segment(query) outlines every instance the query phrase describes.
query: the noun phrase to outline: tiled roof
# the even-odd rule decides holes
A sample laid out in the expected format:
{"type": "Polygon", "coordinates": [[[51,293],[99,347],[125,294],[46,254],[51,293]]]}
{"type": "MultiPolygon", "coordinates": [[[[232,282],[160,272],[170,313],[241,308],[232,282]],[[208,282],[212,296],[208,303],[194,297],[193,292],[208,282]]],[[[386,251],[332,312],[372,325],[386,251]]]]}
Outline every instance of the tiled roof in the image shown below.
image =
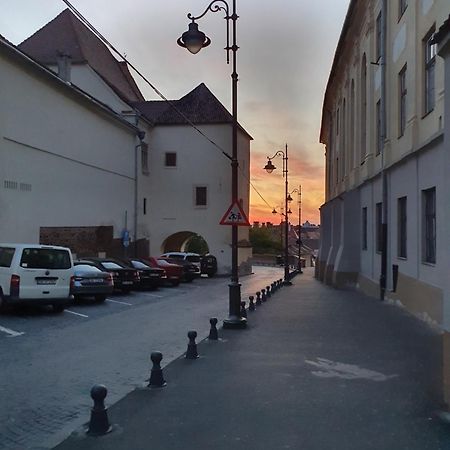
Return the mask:
{"type": "Polygon", "coordinates": [[[106,47],[85,25],[81,23],[69,9],[66,9],[55,18],[18,46],[24,52],[43,64],[56,64],[59,55],[64,54],[70,56],[72,64],[86,63],[122,98],[128,102],[143,101],[144,99],[128,70],[126,63],[117,61],[106,47]]]}
{"type": "MultiPolygon", "coordinates": [[[[232,116],[222,104],[207,87],[203,82],[193,90],[179,100],[171,100],[170,103],[165,101],[151,101],[137,102],[133,104],[145,117],[155,125],[172,125],[187,124],[186,118],[191,122],[195,124],[215,124],[232,123],[232,116]],[[180,111],[185,117],[184,117],[177,111],[180,111]],[[170,105],[175,105],[176,109],[170,105]]],[[[239,128],[252,139],[252,138],[239,124],[239,128]]]]}

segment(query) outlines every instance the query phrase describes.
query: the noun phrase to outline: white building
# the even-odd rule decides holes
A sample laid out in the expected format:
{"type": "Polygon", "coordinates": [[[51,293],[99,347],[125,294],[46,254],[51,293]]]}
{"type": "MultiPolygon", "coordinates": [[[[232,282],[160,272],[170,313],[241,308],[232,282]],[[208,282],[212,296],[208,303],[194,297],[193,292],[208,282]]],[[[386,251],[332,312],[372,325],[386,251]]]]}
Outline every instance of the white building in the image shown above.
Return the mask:
{"type": "MultiPolygon", "coordinates": [[[[445,331],[444,338],[450,330],[450,292],[448,280],[450,236],[448,205],[450,196],[448,138],[444,128],[450,121],[449,108],[444,119],[445,92],[450,92],[449,84],[444,90],[444,65],[432,36],[449,16],[448,0],[351,1],[350,5],[336,52],[324,100],[320,141],[326,145],[326,202],[321,208],[321,244],[316,271],[317,278],[337,286],[355,286],[371,295],[400,301],[409,311],[436,323],[445,331]]],[[[446,384],[450,377],[448,367],[444,373],[446,384]]],[[[450,389],[446,389],[446,401],[450,399],[450,389]]],[[[443,351],[448,360],[448,344],[443,351]]]]}
{"type": "MultiPolygon", "coordinates": [[[[122,151],[118,164],[126,157],[134,192],[123,209],[121,226],[114,224],[115,245],[105,251],[110,254],[134,253],[144,256],[150,253],[156,255],[168,250],[182,250],[190,237],[200,235],[207,241],[210,252],[218,258],[219,272],[229,273],[231,258],[231,228],[218,223],[231,202],[231,163],[217,147],[231,154],[231,115],[203,84],[181,99],[173,102],[210,140],[201,135],[164,101],[145,102],[125,63],[116,60],[105,45],[69,11],[65,10],[61,14],[19,45],[19,49],[54,72],[70,86],[82,91],[126,122],[131,123],[136,137],[122,151]],[[125,228],[129,231],[133,245],[127,250],[120,246],[120,238],[125,228]]],[[[240,127],[238,148],[240,168],[239,195],[244,212],[248,215],[249,203],[249,174],[250,136],[240,127]]],[[[71,235],[79,232],[75,223],[61,219],[52,229],[45,229],[45,238],[63,245],[69,240],[80,254],[91,253],[97,239],[84,251],[71,235]]],[[[241,228],[240,236],[239,264],[243,273],[248,272],[251,253],[248,242],[248,228],[241,228]]],[[[85,216],[81,221],[91,227],[90,239],[99,222],[85,216]]],[[[40,128],[43,135],[51,136],[55,129],[49,124],[40,128]]],[[[76,143],[78,138],[59,131],[58,135],[76,143]]],[[[76,130],[84,135],[84,124],[78,123],[76,130]]],[[[78,177],[80,190],[85,186],[85,179],[78,177]]],[[[60,120],[72,120],[71,115],[60,115],[60,120]]],[[[95,199],[95,190],[91,190],[90,198],[95,199]]],[[[92,146],[85,152],[95,153],[92,146]]],[[[102,222],[109,223],[107,215],[102,222]]],[[[83,241],[90,238],[85,233],[83,241]]],[[[36,223],[35,228],[43,227],[36,223]]]]}

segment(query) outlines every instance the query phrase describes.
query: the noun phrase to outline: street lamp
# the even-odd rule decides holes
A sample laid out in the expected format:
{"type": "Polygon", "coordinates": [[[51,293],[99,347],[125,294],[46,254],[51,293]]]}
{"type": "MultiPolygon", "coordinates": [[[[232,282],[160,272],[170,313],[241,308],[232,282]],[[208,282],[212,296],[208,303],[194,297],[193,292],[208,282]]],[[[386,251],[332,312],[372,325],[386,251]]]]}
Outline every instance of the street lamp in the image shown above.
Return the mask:
{"type": "Polygon", "coordinates": [[[276,168],[271,161],[278,156],[282,156],[283,164],[283,168],[282,172],[285,179],[285,197],[284,201],[285,205],[285,234],[284,257],[284,285],[290,285],[292,284],[289,278],[288,243],[288,236],[289,228],[288,215],[290,211],[288,207],[289,198],[288,185],[288,147],[286,143],[285,151],[280,150],[275,153],[272,157],[267,157],[268,161],[264,168],[269,174],[273,172],[276,168]]]}
{"type": "Polygon", "coordinates": [[[292,201],[291,193],[292,194],[296,192],[298,193],[298,259],[299,257],[298,264],[298,273],[302,274],[303,273],[301,263],[301,248],[302,244],[301,235],[301,194],[302,196],[301,190],[301,186],[300,184],[299,188],[296,188],[289,193],[290,200],[292,201]]]}
{"type": "MultiPolygon", "coordinates": [[[[237,142],[238,121],[237,120],[237,91],[238,75],[236,69],[236,56],[238,48],[236,41],[236,28],[238,16],[236,13],[236,0],[232,0],[232,13],[230,14],[229,4],[224,0],[214,0],[208,6],[202,14],[196,17],[192,16],[190,12],[187,16],[191,21],[188,28],[177,41],[180,46],[188,49],[191,53],[196,54],[203,48],[209,45],[211,41],[205,34],[198,29],[198,25],[195,21],[200,19],[206,15],[208,11],[215,12],[224,11],[227,27],[227,45],[225,49],[227,52],[227,65],[229,61],[230,50],[232,54],[232,154],[231,158],[232,178],[232,204],[238,203],[238,175],[237,142]],[[232,45],[230,45],[230,24],[232,32],[232,45]]],[[[223,324],[224,328],[245,328],[247,322],[245,318],[241,316],[241,294],[238,273],[238,225],[232,224],[232,260],[231,281],[229,285],[229,317],[225,319],[223,324]]]]}

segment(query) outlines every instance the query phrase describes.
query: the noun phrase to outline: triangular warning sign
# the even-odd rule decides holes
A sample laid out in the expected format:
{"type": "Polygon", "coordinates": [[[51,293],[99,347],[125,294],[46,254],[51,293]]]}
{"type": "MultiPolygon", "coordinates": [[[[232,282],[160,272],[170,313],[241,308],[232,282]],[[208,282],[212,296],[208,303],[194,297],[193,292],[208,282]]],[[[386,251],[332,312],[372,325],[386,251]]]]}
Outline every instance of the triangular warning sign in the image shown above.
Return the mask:
{"type": "Polygon", "coordinates": [[[231,225],[246,226],[250,226],[248,219],[245,214],[239,203],[236,200],[229,208],[223,217],[220,222],[221,225],[231,225]]]}

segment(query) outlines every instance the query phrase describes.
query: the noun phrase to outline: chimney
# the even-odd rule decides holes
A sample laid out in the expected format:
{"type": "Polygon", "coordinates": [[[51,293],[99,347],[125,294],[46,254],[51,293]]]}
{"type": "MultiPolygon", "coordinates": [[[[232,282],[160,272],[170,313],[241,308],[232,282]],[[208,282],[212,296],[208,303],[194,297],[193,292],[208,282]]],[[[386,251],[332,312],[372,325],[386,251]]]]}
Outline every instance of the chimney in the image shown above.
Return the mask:
{"type": "Polygon", "coordinates": [[[61,52],[59,53],[58,54],[57,60],[58,70],[58,76],[63,80],[67,82],[71,81],[71,56],[65,53],[61,52]]]}

